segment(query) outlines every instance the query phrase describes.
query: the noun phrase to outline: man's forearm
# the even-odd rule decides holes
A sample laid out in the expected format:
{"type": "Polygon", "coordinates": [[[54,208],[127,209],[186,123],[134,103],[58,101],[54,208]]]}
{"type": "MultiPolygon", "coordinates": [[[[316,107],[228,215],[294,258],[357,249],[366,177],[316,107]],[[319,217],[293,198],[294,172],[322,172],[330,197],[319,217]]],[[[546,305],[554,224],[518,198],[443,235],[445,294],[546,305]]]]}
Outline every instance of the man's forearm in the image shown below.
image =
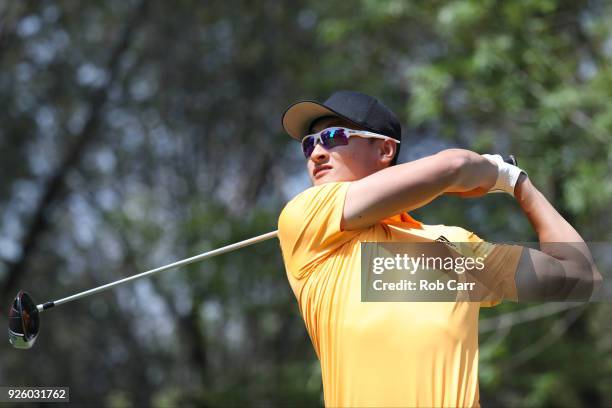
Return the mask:
{"type": "Polygon", "coordinates": [[[582,236],[563,218],[549,202],[540,191],[536,189],[526,175],[522,174],[519,179],[515,188],[515,196],[523,211],[526,215],[537,234],[540,242],[583,242],[582,236]]]}
{"type": "Polygon", "coordinates": [[[347,230],[364,228],[392,215],[422,207],[445,192],[464,191],[481,188],[485,191],[495,183],[496,173],[496,166],[476,153],[460,149],[449,149],[436,154],[411,162],[383,169],[369,176],[353,182],[347,193],[343,216],[343,229],[347,230]]]}
{"type": "MultiPolygon", "coordinates": [[[[555,288],[555,292],[563,298],[588,298],[592,292],[593,288],[598,286],[601,281],[601,276],[594,263],[589,249],[580,235],[556,210],[548,201],[541,192],[536,189],[525,174],[521,174],[515,189],[515,196],[519,204],[537,233],[540,244],[540,250],[558,261],[560,267],[554,272],[555,268],[549,268],[550,264],[537,259],[536,254],[531,254],[531,260],[537,281],[555,288]]],[[[532,281],[528,279],[524,281],[532,281]]]]}

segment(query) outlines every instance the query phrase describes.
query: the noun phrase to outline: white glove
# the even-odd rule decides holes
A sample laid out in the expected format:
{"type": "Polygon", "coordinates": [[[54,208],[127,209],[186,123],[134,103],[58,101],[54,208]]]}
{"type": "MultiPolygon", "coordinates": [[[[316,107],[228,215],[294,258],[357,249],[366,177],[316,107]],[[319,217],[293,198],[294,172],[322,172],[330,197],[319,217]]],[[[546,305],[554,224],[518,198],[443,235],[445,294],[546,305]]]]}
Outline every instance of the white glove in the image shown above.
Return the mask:
{"type": "Polygon", "coordinates": [[[514,189],[521,173],[528,174],[518,167],[508,163],[506,163],[501,155],[496,155],[485,154],[481,155],[497,165],[498,169],[498,176],[495,185],[490,189],[488,193],[508,193],[514,197],[514,189]]]}

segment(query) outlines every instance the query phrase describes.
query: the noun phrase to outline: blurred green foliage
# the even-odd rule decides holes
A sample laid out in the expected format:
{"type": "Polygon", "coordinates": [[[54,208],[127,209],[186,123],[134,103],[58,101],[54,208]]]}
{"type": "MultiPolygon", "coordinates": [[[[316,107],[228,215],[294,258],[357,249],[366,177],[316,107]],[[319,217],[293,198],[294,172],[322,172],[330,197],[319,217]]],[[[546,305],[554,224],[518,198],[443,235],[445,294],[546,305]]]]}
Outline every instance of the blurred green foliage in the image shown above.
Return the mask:
{"type": "MultiPolygon", "coordinates": [[[[336,89],[354,89],[376,95],[400,115],[404,128],[401,158],[406,162],[451,146],[517,156],[535,184],[588,241],[606,241],[611,239],[612,93],[612,11],[608,2],[556,0],[515,1],[473,0],[412,2],[396,0],[312,1],[107,1],[78,2],[51,0],[0,3],[0,277],[5,305],[21,286],[40,303],[277,228],[275,219],[286,201],[308,185],[299,146],[282,133],[279,119],[286,105],[299,99],[323,99],[336,89]]],[[[6,342],[0,354],[0,385],[70,385],[72,401],[111,406],[321,406],[320,370],[286,278],[277,241],[271,241],[62,307],[44,316],[39,343],[27,353],[14,352],[6,342]]],[[[612,343],[609,304],[560,311],[504,329],[482,331],[480,364],[481,399],[484,406],[612,406],[612,343]]],[[[490,241],[535,241],[535,234],[513,200],[496,195],[473,200],[444,197],[413,213],[424,222],[463,226],[490,241]]],[[[525,312],[525,307],[507,303],[481,312],[489,323],[525,312]]]]}

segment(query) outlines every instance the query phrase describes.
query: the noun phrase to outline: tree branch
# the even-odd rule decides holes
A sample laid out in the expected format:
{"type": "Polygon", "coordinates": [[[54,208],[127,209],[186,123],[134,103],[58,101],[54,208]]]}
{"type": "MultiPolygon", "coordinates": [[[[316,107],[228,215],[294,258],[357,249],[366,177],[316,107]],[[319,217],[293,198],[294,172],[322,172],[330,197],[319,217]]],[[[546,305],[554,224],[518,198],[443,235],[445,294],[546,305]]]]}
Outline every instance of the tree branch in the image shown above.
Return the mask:
{"type": "Polygon", "coordinates": [[[24,235],[21,247],[21,254],[18,259],[8,266],[8,275],[2,287],[3,296],[9,296],[15,289],[19,280],[23,278],[28,261],[34,252],[42,236],[48,229],[48,215],[51,207],[62,199],[66,194],[65,182],[68,174],[77,166],[87,147],[95,138],[101,119],[102,110],[108,98],[108,92],[115,82],[119,69],[119,63],[122,57],[128,49],[137,27],[143,22],[148,6],[148,0],[142,0],[127,20],[119,39],[112,51],[107,66],[108,77],[106,83],[94,93],[90,101],[87,120],[77,137],[74,143],[68,150],[66,155],[55,172],[50,178],[33,212],[32,221],[24,235]]]}

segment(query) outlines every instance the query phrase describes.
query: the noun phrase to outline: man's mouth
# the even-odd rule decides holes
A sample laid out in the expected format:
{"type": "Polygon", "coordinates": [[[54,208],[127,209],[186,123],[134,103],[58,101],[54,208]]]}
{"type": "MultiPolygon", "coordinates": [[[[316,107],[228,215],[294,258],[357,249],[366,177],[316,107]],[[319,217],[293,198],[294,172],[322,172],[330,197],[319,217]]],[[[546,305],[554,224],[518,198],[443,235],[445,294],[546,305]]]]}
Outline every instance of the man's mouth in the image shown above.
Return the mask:
{"type": "Polygon", "coordinates": [[[322,165],[318,167],[316,167],[313,171],[313,176],[314,178],[318,178],[318,176],[322,176],[332,169],[332,166],[328,165],[322,165]]]}

